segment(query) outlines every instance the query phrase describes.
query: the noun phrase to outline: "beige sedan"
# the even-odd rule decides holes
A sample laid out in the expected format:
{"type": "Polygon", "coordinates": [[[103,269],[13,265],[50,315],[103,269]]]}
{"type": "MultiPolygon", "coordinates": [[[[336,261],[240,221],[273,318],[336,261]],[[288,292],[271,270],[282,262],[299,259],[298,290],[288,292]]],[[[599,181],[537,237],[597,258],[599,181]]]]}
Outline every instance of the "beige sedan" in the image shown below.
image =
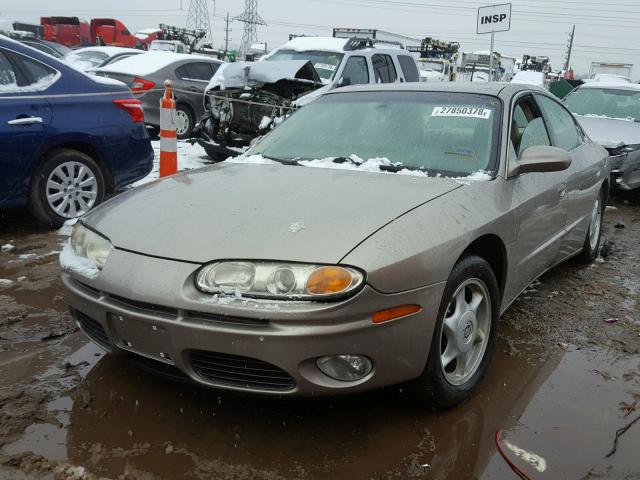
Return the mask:
{"type": "Polygon", "coordinates": [[[453,406],[470,395],[486,371],[496,342],[499,317],[533,279],[573,255],[588,263],[598,254],[603,214],[609,188],[608,152],[590,140],[564,106],[542,89],[510,84],[414,84],[347,87],[333,91],[295,113],[241,156],[206,168],[172,176],[122,194],[89,213],[79,223],[61,256],[62,278],[73,314],[83,332],[109,352],[141,359],[153,369],[216,388],[275,395],[325,395],[361,391],[403,382],[414,395],[440,407],[453,406]]]}

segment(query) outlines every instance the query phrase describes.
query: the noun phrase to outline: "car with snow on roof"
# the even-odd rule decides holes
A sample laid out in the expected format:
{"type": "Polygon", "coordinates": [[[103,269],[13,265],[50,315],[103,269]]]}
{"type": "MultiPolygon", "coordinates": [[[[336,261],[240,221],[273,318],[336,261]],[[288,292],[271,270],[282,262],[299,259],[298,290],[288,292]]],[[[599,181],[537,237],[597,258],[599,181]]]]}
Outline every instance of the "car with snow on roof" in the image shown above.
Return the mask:
{"type": "Polygon", "coordinates": [[[215,160],[223,160],[229,156],[239,154],[237,148],[247,146],[251,140],[266,133],[281,121],[293,110],[309,103],[328,91],[343,86],[375,83],[416,82],[420,81],[417,64],[414,57],[399,44],[363,38],[297,37],[263,57],[257,62],[230,64],[219,70],[206,89],[204,99],[206,114],[200,121],[195,135],[210,157],[215,160]]]}
{"type": "Polygon", "coordinates": [[[488,368],[496,343],[499,316],[536,277],[573,255],[588,263],[597,256],[609,179],[607,151],[587,138],[566,108],[542,89],[512,84],[400,83],[335,88],[306,106],[255,143],[244,155],[157,181],[126,192],[81,219],[60,256],[62,279],[73,316],[84,333],[109,353],[145,358],[149,368],[211,387],[276,396],[314,396],[356,392],[401,383],[418,398],[448,408],[469,397],[488,368]]]}

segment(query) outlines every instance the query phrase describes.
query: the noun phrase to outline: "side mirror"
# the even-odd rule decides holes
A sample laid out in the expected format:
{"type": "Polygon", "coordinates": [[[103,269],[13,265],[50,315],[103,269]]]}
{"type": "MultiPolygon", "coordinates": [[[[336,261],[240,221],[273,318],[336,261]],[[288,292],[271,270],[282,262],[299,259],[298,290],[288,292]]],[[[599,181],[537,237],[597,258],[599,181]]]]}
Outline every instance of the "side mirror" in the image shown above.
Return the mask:
{"type": "Polygon", "coordinates": [[[566,150],[560,148],[549,146],[533,146],[526,149],[517,160],[510,162],[509,169],[509,177],[517,176],[523,173],[536,172],[552,172],[566,170],[571,164],[571,158],[569,154],[566,150]]]}
{"type": "Polygon", "coordinates": [[[338,87],[348,86],[351,85],[351,78],[347,76],[348,77],[343,77],[345,76],[341,77],[338,83],[338,87]]]}

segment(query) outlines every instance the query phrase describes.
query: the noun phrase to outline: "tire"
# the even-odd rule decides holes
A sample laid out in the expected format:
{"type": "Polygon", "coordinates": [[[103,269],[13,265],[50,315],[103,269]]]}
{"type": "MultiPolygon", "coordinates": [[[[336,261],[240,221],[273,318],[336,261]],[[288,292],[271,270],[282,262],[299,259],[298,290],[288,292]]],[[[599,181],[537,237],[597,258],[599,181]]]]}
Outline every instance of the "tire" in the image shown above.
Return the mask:
{"type": "Polygon", "coordinates": [[[176,116],[177,138],[180,139],[186,139],[191,138],[192,132],[195,126],[195,119],[193,114],[191,108],[184,104],[179,103],[176,107],[176,116]],[[181,122],[187,122],[183,129],[181,126],[181,122]]]}
{"type": "Polygon", "coordinates": [[[59,227],[67,220],[81,216],[103,201],[105,193],[105,181],[101,170],[94,160],[84,153],[70,149],[61,149],[53,152],[39,165],[31,181],[29,206],[31,213],[38,221],[53,227],[59,227]],[[50,187],[54,184],[61,188],[50,187]]]}
{"type": "Polygon", "coordinates": [[[604,204],[604,191],[601,189],[596,197],[591,214],[591,220],[588,228],[582,250],[577,258],[580,262],[589,263],[593,262],[599,253],[602,236],[602,222],[606,206],[604,204]]]}
{"type": "Polygon", "coordinates": [[[409,383],[408,390],[415,398],[432,406],[440,408],[452,408],[469,398],[486,372],[495,348],[499,318],[499,290],[495,275],[487,261],[475,254],[463,258],[456,264],[449,275],[442,298],[426,365],[420,377],[409,383]],[[469,358],[469,368],[459,367],[461,358],[469,358]],[[474,302],[478,303],[473,314],[469,309],[474,302]],[[456,351],[458,355],[452,355],[456,351]]]}
{"type": "Polygon", "coordinates": [[[211,148],[210,148],[203,146],[204,149],[207,154],[212,161],[217,162],[221,162],[229,158],[229,155],[221,152],[218,150],[211,148]]]}
{"type": "Polygon", "coordinates": [[[158,140],[159,138],[160,128],[159,126],[149,125],[145,125],[148,133],[151,140],[158,140]]]}

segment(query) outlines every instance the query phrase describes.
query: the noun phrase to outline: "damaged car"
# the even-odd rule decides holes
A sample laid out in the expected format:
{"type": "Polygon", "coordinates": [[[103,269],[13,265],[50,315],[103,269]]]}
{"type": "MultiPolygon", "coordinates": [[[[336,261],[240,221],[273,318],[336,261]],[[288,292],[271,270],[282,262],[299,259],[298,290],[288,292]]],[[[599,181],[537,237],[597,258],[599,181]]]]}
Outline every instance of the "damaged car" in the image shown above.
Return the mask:
{"type": "Polygon", "coordinates": [[[420,82],[418,69],[415,58],[398,44],[362,38],[300,37],[293,39],[264,57],[258,62],[247,62],[229,65],[218,71],[206,89],[204,101],[206,113],[200,122],[194,135],[213,160],[221,160],[236,155],[254,139],[268,132],[294,110],[313,101],[330,90],[343,86],[373,83],[420,82]]]}
{"type": "Polygon", "coordinates": [[[238,154],[238,150],[230,149],[247,146],[253,138],[267,133],[272,126],[278,123],[295,109],[293,102],[302,95],[322,86],[322,82],[311,62],[307,60],[290,60],[277,62],[244,62],[227,64],[216,73],[205,91],[204,104],[206,112],[200,121],[195,132],[198,142],[212,159],[221,160],[238,154]]]}
{"type": "Polygon", "coordinates": [[[593,81],[585,84],[577,88],[564,99],[568,108],[576,117],[582,127],[591,138],[606,148],[610,155],[611,187],[615,189],[628,190],[640,188],[640,85],[616,81],[598,82],[593,81]]]}
{"type": "Polygon", "coordinates": [[[357,86],[335,89],[301,109],[239,156],[210,166],[173,175],[122,193],[82,218],[60,255],[63,283],[72,314],[83,332],[108,352],[144,361],[148,368],[209,387],[276,396],[318,396],[358,392],[401,383],[417,398],[439,407],[453,407],[470,396],[488,369],[498,336],[499,317],[535,278],[571,256],[590,263],[598,254],[609,181],[608,152],[583,135],[573,116],[544,90],[523,85],[444,82],[357,86]]]}

